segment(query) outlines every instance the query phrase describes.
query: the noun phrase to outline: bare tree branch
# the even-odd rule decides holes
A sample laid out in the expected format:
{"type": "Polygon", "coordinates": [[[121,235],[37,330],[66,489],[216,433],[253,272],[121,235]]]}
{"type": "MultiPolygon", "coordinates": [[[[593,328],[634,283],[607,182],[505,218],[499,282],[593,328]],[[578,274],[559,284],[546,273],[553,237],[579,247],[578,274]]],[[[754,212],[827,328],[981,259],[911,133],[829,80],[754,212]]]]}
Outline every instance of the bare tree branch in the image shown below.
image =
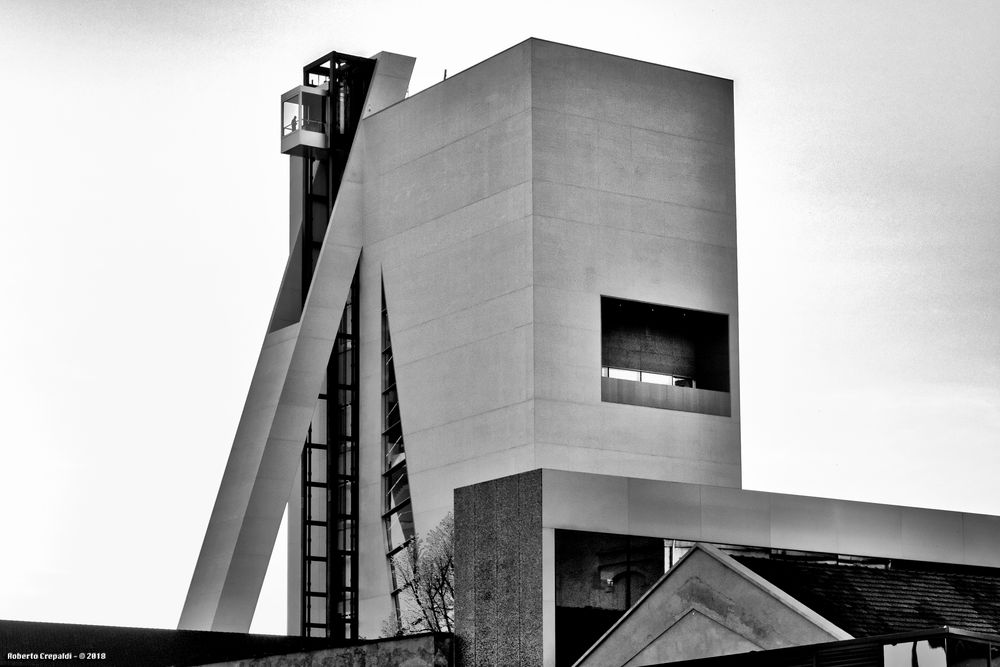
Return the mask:
{"type": "Polygon", "coordinates": [[[400,586],[399,600],[400,614],[396,623],[387,623],[386,628],[393,631],[386,634],[407,634],[430,631],[452,631],[454,624],[454,532],[453,517],[450,512],[440,523],[423,538],[414,538],[394,557],[393,566],[397,582],[400,586]]]}

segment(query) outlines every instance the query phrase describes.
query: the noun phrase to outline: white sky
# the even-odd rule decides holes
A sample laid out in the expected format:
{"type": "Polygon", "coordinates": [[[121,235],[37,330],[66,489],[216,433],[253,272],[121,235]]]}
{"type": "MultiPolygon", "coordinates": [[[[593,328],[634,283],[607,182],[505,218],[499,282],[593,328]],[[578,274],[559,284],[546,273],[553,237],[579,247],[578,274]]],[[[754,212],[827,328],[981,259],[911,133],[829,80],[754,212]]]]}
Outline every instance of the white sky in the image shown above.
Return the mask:
{"type": "MultiPolygon", "coordinates": [[[[287,255],[287,158],[279,154],[279,95],[298,83],[302,65],[331,49],[367,56],[384,49],[418,57],[411,93],[532,36],[735,79],[744,480],[748,488],[1000,514],[1000,187],[1000,2],[744,2],[454,2],[320,1],[168,2],[0,0],[0,395],[0,618],[175,628],[287,255]]],[[[283,536],[253,630],[284,632],[283,536]]]]}

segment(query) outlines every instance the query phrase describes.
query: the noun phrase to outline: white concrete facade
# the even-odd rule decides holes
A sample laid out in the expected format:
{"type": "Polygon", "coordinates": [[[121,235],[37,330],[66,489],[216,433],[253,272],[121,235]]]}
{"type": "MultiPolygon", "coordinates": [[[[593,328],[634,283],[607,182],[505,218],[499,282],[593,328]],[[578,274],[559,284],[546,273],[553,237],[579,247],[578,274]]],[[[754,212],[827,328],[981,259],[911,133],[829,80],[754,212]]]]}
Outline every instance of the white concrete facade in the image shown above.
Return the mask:
{"type": "MultiPolygon", "coordinates": [[[[417,533],[426,533],[451,509],[454,488],[542,467],[739,487],[740,482],[738,353],[732,98],[731,81],[531,39],[365,120],[364,237],[361,267],[362,553],[377,554],[382,546],[379,388],[379,280],[384,279],[417,533]],[[732,418],[601,402],[601,295],[723,313],[729,316],[732,418]]],[[[362,635],[389,614],[387,567],[374,556],[361,562],[362,635]]]]}

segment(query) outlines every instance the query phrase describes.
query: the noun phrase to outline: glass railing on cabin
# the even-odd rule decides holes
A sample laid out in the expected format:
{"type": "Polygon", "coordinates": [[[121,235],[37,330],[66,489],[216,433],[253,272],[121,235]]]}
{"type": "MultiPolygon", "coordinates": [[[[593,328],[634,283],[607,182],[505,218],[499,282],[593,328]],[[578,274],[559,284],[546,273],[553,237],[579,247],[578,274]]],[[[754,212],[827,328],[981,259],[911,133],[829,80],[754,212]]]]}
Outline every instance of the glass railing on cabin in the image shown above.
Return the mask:
{"type": "Polygon", "coordinates": [[[654,384],[690,388],[697,388],[696,380],[688,376],[652,372],[635,369],[629,369],[606,366],[602,366],[602,377],[654,384]]]}
{"type": "Polygon", "coordinates": [[[283,128],[282,136],[287,136],[295,131],[302,130],[320,133],[325,133],[326,124],[321,121],[306,119],[301,119],[293,116],[289,122],[283,128]]]}

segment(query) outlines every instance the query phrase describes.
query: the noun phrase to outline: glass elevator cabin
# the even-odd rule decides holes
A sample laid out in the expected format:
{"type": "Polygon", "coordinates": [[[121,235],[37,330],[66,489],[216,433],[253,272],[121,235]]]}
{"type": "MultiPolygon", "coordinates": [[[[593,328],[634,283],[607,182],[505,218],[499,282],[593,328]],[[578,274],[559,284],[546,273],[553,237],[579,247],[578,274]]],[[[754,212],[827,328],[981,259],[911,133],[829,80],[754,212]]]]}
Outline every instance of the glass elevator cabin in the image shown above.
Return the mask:
{"type": "MultiPolygon", "coordinates": [[[[304,443],[301,464],[300,563],[300,635],[350,640],[358,637],[358,406],[357,309],[358,281],[355,273],[319,396],[315,414],[304,443]]],[[[301,183],[300,191],[291,195],[301,197],[301,213],[295,245],[300,259],[302,307],[306,302],[372,76],[376,61],[333,52],[304,67],[302,84],[281,96],[281,152],[292,157],[293,183],[301,183]]]]}
{"type": "Polygon", "coordinates": [[[281,149],[282,153],[299,157],[307,157],[311,151],[326,151],[329,147],[327,132],[327,112],[328,84],[317,87],[303,85],[286,92],[281,98],[282,126],[282,138],[281,149]]]}

